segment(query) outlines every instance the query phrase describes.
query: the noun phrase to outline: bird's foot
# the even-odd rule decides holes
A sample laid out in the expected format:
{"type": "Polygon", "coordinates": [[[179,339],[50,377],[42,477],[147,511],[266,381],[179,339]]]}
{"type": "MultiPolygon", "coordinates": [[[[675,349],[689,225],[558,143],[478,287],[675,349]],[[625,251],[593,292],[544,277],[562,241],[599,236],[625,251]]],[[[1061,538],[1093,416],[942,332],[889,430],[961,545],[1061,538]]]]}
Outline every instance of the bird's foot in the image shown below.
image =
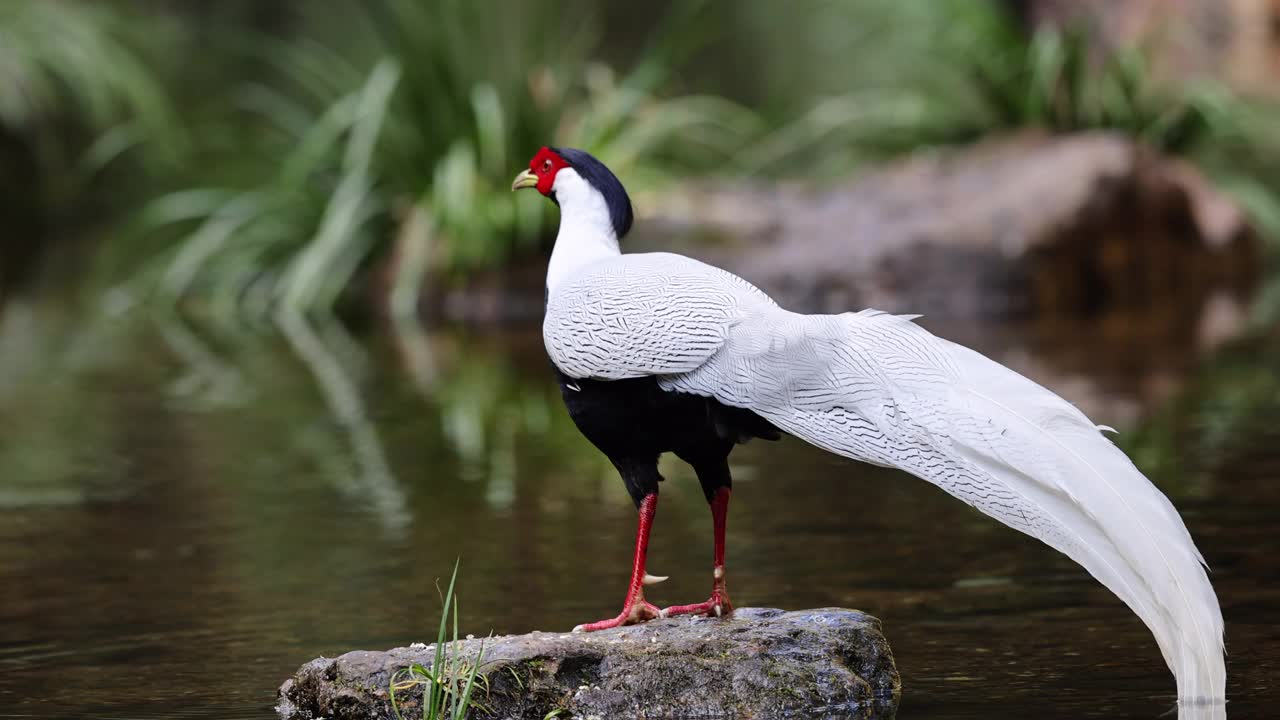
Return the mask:
{"type": "Polygon", "coordinates": [[[682,615],[705,615],[711,617],[720,617],[730,614],[733,608],[728,596],[723,594],[713,593],[711,597],[705,602],[688,605],[673,606],[665,608],[661,611],[663,617],[672,617],[682,615]]]}
{"type": "Polygon", "coordinates": [[[663,611],[647,601],[641,596],[629,598],[622,611],[617,617],[596,622],[579,625],[574,628],[573,632],[591,632],[646,622],[656,618],[663,617],[663,611]]]}
{"type": "Polygon", "coordinates": [[[732,613],[733,607],[727,592],[725,577],[725,571],[723,567],[716,567],[714,573],[714,580],[712,594],[707,601],[700,603],[667,607],[661,611],[662,617],[672,617],[682,615],[704,615],[712,617],[722,617],[732,613]]]}

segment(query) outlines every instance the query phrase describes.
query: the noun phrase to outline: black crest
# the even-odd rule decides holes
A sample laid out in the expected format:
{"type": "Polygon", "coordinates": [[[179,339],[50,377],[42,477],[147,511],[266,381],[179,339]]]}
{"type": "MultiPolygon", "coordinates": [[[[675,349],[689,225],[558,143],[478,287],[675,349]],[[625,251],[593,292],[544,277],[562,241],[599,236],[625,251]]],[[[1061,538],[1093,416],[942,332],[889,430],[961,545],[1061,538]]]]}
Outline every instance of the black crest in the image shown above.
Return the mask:
{"type": "Polygon", "coordinates": [[[621,182],[604,164],[585,151],[571,148],[558,148],[549,148],[561,157],[585,180],[598,190],[605,200],[617,238],[621,240],[631,228],[633,220],[633,212],[629,197],[621,182]]]}

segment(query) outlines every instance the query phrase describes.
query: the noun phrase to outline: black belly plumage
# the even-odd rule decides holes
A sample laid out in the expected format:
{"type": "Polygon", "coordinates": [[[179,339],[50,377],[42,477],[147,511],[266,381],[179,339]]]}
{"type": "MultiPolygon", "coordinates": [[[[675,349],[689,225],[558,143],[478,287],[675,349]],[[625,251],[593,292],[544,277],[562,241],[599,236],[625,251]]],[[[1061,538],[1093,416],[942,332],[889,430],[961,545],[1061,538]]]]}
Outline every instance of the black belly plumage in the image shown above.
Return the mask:
{"type": "Polygon", "coordinates": [[[615,464],[637,506],[645,495],[655,491],[661,478],[657,471],[657,459],[663,453],[671,451],[694,468],[709,499],[718,487],[731,485],[726,459],[734,446],[754,438],[777,440],[782,433],[765,419],[749,410],[724,405],[711,398],[664,390],[653,376],[609,381],[571,378],[557,370],[562,396],[570,415],[581,432],[615,464]]]}

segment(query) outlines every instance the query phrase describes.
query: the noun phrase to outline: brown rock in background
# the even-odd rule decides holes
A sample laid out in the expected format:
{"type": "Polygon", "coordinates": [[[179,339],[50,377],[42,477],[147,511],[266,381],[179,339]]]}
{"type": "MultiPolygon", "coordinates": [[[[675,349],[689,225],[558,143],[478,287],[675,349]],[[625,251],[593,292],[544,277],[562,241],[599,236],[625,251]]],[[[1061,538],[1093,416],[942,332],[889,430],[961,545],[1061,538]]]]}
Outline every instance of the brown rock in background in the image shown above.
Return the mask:
{"type": "Polygon", "coordinates": [[[1098,132],[1056,136],[1027,131],[950,152],[921,152],[840,185],[823,189],[784,187],[683,189],[639,205],[658,212],[638,224],[628,249],[667,249],[687,253],[740,274],[794,308],[835,312],[864,307],[951,317],[972,317],[1040,312],[1069,313],[1156,309],[1196,318],[1205,298],[1220,290],[1247,290],[1256,276],[1257,244],[1241,211],[1186,161],[1164,157],[1119,134],[1098,132]]]}

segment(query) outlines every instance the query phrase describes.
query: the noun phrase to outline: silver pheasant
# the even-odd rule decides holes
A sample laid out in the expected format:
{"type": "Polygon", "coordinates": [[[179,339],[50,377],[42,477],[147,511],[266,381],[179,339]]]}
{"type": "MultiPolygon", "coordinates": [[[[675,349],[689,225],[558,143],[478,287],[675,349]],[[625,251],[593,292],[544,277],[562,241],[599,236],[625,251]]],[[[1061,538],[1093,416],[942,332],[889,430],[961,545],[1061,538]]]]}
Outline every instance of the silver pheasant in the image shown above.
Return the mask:
{"type": "Polygon", "coordinates": [[[964,502],[1070,556],[1125,602],[1148,626],[1176,680],[1181,701],[1220,704],[1226,694],[1222,616],[1201,555],[1173,505],[1082,412],[1047,389],[970,349],[934,336],[908,318],[871,310],[835,315],[807,315],[786,311],[760,290],[733,274],[677,254],[621,254],[618,242],[632,224],[630,203],[619,180],[595,158],[578,150],[542,148],[512,188],[534,187],[560,204],[561,222],[547,277],[547,305],[543,331],[546,349],[561,376],[568,407],[578,425],[617,465],[641,512],[633,576],[622,615],[581,627],[590,631],[682,612],[718,614],[731,610],[724,581],[723,534],[730,484],[725,458],[737,441],[776,429],[843,457],[906,471],[936,485],[964,502]],[[648,529],[657,501],[657,455],[668,450],[693,463],[714,512],[716,560],[712,598],[705,603],[660,610],[644,601],[645,569],[648,529]]]}

